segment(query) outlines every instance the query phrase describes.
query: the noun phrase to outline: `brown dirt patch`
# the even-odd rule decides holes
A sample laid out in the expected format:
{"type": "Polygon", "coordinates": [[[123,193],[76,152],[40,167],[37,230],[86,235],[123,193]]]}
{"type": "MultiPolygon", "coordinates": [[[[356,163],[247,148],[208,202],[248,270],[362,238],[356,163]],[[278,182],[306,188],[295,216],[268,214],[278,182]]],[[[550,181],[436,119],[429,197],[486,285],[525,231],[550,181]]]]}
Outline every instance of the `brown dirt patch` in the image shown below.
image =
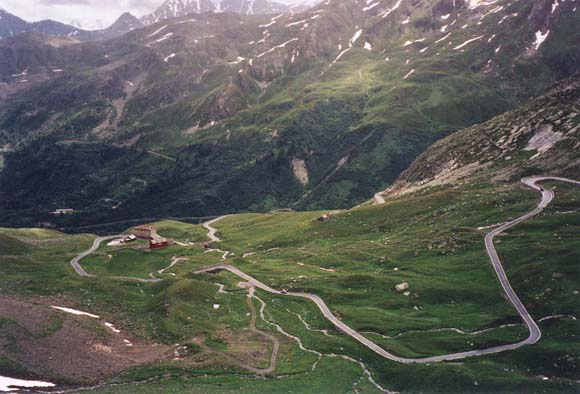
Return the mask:
{"type": "Polygon", "coordinates": [[[247,363],[258,368],[264,368],[268,367],[272,346],[271,341],[246,329],[234,331],[224,330],[217,333],[217,337],[226,344],[227,348],[226,352],[247,363]]]}
{"type": "Polygon", "coordinates": [[[55,299],[25,299],[8,296],[0,296],[0,356],[26,367],[32,373],[44,377],[82,383],[93,382],[115,375],[124,370],[134,366],[172,358],[174,347],[143,342],[133,339],[126,332],[116,333],[104,326],[104,320],[72,315],[52,309],[50,305],[69,306],[70,304],[55,303],[55,299]]]}

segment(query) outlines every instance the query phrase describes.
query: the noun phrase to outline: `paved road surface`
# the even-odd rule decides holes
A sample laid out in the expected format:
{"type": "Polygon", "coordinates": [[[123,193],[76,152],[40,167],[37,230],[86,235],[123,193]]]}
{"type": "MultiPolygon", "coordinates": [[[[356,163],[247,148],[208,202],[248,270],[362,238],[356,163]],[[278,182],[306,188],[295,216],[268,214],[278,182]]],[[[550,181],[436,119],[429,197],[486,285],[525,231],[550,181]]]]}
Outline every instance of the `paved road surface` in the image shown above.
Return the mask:
{"type": "Polygon", "coordinates": [[[83,252],[71,260],[71,265],[78,275],[84,277],[96,277],[96,275],[93,275],[86,272],[79,262],[84,258],[95,252],[99,248],[101,243],[105,241],[117,238],[123,238],[123,235],[114,235],[116,236],[99,237],[95,239],[92,246],[87,250],[83,252]]]}
{"type": "MultiPolygon", "coordinates": [[[[90,255],[96,251],[100,246],[103,241],[114,239],[123,238],[127,235],[115,235],[113,236],[99,237],[95,239],[91,247],[87,250],[83,252],[71,260],[71,266],[79,276],[84,277],[93,278],[97,278],[97,275],[90,274],[80,265],[80,261],[84,258],[90,255]]],[[[161,279],[154,278],[152,279],[146,279],[130,277],[110,277],[113,279],[123,280],[134,281],[142,283],[156,283],[161,281],[161,279]]]]}
{"type": "MultiPolygon", "coordinates": [[[[196,271],[195,273],[206,273],[221,270],[226,270],[244,279],[256,287],[273,294],[309,299],[317,305],[326,319],[333,323],[338,330],[351,337],[376,353],[387,359],[403,363],[426,363],[444,361],[448,361],[518,349],[523,346],[535,343],[541,338],[541,331],[511,286],[509,282],[493,243],[494,237],[511,228],[539,214],[554,198],[554,193],[537,185],[537,182],[549,180],[566,182],[580,186],[580,182],[558,177],[530,177],[522,179],[522,183],[541,193],[541,201],[534,210],[514,220],[501,225],[486,235],[485,244],[488,255],[502,287],[507,297],[521,317],[529,331],[529,337],[520,342],[483,349],[415,359],[396,356],[365,337],[334,316],[329,308],[321,298],[315,294],[290,292],[286,293],[274,289],[243,272],[237,268],[227,264],[221,264],[196,271]]],[[[210,226],[216,221],[206,223],[205,227],[210,232],[212,241],[215,237],[216,229],[210,226]]]]}

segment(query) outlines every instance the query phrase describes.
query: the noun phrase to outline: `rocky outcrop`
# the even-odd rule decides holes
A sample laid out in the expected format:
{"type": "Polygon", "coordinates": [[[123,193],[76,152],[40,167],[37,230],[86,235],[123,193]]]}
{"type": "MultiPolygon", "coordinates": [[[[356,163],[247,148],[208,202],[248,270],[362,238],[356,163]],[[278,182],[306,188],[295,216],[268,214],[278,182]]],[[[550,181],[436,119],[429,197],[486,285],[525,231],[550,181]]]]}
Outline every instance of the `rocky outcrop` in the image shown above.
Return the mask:
{"type": "Polygon", "coordinates": [[[309,182],[309,174],[304,160],[296,158],[293,158],[291,163],[292,167],[293,173],[296,179],[302,186],[306,186],[309,182]]]}
{"type": "Polygon", "coordinates": [[[490,174],[509,174],[508,177],[516,178],[525,175],[530,168],[536,173],[542,174],[573,176],[580,164],[580,75],[556,84],[547,94],[530,101],[520,109],[497,117],[485,123],[458,132],[436,143],[419,157],[391,188],[387,189],[383,195],[398,195],[438,185],[472,180],[483,174],[490,178],[490,174]]]}

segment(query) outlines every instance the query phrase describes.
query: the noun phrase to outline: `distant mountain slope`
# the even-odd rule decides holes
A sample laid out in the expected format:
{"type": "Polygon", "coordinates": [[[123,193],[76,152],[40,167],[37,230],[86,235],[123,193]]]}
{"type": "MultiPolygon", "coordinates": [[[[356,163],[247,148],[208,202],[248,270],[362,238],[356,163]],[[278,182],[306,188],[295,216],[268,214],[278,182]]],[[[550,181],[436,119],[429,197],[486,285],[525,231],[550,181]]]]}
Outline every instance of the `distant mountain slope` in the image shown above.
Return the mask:
{"type": "Polygon", "coordinates": [[[38,220],[49,209],[69,206],[86,212],[73,220],[92,222],[112,217],[193,216],[245,210],[267,210],[280,207],[315,208],[348,207],[362,201],[393,182],[431,143],[457,130],[486,121],[545,91],[553,82],[576,73],[580,62],[580,15],[575,1],[526,0],[476,4],[449,0],[433,0],[417,3],[383,0],[368,4],[342,0],[333,0],[296,15],[278,14],[274,16],[213,13],[170,19],[107,42],[60,46],[32,37],[18,37],[0,42],[0,124],[0,146],[6,145],[5,166],[0,175],[0,221],[38,220]]]}
{"type": "Polygon", "coordinates": [[[51,20],[46,20],[30,23],[0,8],[0,39],[12,37],[24,33],[38,33],[51,36],[66,37],[81,41],[102,40],[117,37],[125,34],[135,29],[143,27],[143,24],[135,17],[129,13],[125,13],[118,18],[110,27],[102,30],[90,31],[80,29],[76,27],[51,20]]]}
{"type": "Polygon", "coordinates": [[[288,6],[291,13],[298,13],[303,12],[318,5],[324,1],[322,0],[305,0],[288,6]]]}
{"type": "Polygon", "coordinates": [[[439,141],[420,156],[401,177],[385,194],[394,195],[439,185],[469,181],[484,177],[498,179],[515,179],[529,175],[548,175],[570,177],[578,177],[580,166],[580,74],[556,85],[545,94],[530,101],[517,110],[497,117],[485,123],[461,131],[439,141]]]}
{"type": "Polygon", "coordinates": [[[11,37],[18,34],[29,31],[29,24],[25,21],[18,17],[9,13],[5,9],[0,8],[0,39],[7,37],[11,37]]]}
{"type": "Polygon", "coordinates": [[[137,18],[129,12],[125,12],[110,26],[108,28],[95,32],[96,36],[100,39],[108,39],[121,36],[127,33],[140,28],[144,27],[144,24],[137,18]]]}
{"type": "Polygon", "coordinates": [[[266,14],[285,12],[289,10],[284,4],[272,2],[267,0],[166,0],[158,9],[152,13],[143,17],[141,21],[146,24],[151,24],[159,22],[166,19],[181,17],[190,14],[202,14],[208,12],[227,12],[238,13],[243,15],[266,14]]]}

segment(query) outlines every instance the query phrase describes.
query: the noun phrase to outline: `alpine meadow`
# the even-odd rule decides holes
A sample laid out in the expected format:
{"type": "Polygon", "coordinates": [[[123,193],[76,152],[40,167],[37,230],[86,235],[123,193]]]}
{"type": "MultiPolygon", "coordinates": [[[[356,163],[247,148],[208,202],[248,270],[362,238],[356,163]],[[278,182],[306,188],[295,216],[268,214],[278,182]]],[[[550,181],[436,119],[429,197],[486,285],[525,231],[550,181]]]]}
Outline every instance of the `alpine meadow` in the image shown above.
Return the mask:
{"type": "Polygon", "coordinates": [[[160,0],[146,14],[133,2],[62,1],[54,4],[25,0],[16,9],[30,15],[12,13],[13,0],[0,0],[0,47],[0,392],[143,394],[309,393],[486,393],[579,393],[580,385],[580,1],[576,0],[332,0],[280,3],[268,0],[160,0]],[[124,12],[108,27],[98,29],[80,22],[101,17],[109,3],[124,12]],[[38,15],[48,6],[55,20],[38,15]]]}

